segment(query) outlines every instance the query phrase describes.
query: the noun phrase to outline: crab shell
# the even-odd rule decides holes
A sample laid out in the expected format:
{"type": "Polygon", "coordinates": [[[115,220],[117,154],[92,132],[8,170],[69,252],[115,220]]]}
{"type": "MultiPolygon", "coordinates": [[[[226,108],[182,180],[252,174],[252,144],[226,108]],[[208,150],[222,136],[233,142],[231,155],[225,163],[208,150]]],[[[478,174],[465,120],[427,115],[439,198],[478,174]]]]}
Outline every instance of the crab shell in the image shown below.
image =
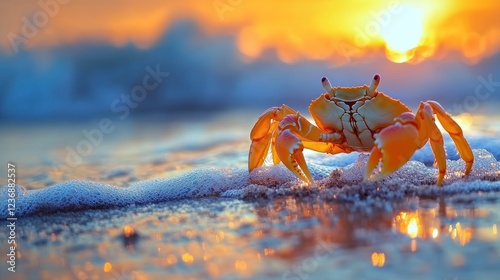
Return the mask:
{"type": "Polygon", "coordinates": [[[309,110],[317,125],[320,129],[326,132],[338,132],[342,135],[344,140],[341,145],[352,148],[353,151],[366,152],[372,150],[376,136],[381,130],[393,124],[395,118],[405,112],[411,112],[410,109],[398,100],[393,99],[382,93],[377,91],[370,93],[367,85],[357,87],[340,87],[332,88],[332,92],[322,94],[310,103],[309,110]]]}

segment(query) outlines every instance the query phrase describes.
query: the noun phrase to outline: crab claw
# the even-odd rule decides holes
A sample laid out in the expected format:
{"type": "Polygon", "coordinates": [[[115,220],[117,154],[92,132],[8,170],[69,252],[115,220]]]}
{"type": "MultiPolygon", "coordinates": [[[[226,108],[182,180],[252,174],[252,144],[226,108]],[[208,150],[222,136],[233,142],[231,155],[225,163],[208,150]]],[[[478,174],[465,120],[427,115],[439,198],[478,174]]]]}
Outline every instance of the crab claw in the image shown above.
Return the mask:
{"type": "Polygon", "coordinates": [[[275,146],[277,155],[287,168],[293,172],[297,177],[308,183],[314,182],[309,171],[303,155],[303,151],[304,147],[301,141],[298,137],[293,134],[287,128],[279,133],[276,139],[276,144],[275,146]]]}
{"type": "Polygon", "coordinates": [[[395,124],[384,128],[376,137],[375,143],[367,163],[367,167],[365,175],[365,179],[371,181],[379,180],[392,173],[397,170],[407,162],[418,148],[418,131],[416,127],[413,123],[402,123],[398,122],[395,124]],[[378,165],[381,161],[381,166],[378,173],[372,175],[374,170],[378,165]]]}
{"type": "Polygon", "coordinates": [[[280,109],[277,107],[272,107],[267,110],[261,115],[251,131],[250,136],[252,143],[250,147],[248,165],[249,172],[260,166],[263,165],[271,143],[272,136],[278,125],[278,123],[272,121],[274,113],[280,109]]]}
{"type": "MultiPolygon", "coordinates": [[[[252,141],[250,148],[249,154],[248,167],[249,171],[251,171],[259,166],[263,165],[271,144],[271,140],[273,133],[272,128],[271,131],[264,135],[264,136],[252,141]]],[[[278,125],[271,125],[275,127],[278,125]]]]}
{"type": "Polygon", "coordinates": [[[254,125],[252,129],[250,134],[251,140],[257,140],[266,136],[266,134],[270,131],[273,117],[274,113],[279,110],[279,107],[271,107],[259,116],[258,120],[254,125]]]}

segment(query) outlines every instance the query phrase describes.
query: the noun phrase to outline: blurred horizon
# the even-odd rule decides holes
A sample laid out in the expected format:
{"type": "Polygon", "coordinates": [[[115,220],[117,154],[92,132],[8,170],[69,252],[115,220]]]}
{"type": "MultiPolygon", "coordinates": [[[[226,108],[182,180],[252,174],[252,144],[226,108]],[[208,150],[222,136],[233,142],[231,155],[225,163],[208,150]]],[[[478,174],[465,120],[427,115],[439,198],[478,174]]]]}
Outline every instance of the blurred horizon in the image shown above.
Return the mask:
{"type": "Polygon", "coordinates": [[[263,110],[269,107],[288,104],[305,113],[309,102],[323,92],[320,82],[322,76],[328,76],[334,86],[353,86],[367,84],[375,73],[381,74],[382,80],[379,90],[405,103],[413,108],[421,101],[433,99],[443,104],[452,114],[493,112],[500,101],[500,96],[494,92],[499,80],[500,50],[500,23],[495,19],[500,3],[496,1],[483,1],[479,4],[448,1],[380,1],[365,3],[354,1],[348,3],[291,1],[284,5],[245,0],[185,1],[149,1],[145,4],[134,1],[98,1],[43,0],[39,1],[5,1],[1,3],[0,32],[0,121],[26,121],[67,119],[89,119],[125,111],[124,105],[131,114],[231,110],[263,110]],[[148,88],[138,102],[126,101],[123,96],[129,96],[141,86],[148,88]],[[156,86],[148,87],[143,85],[147,75],[152,75],[148,83],[156,86]],[[481,86],[488,90],[477,95],[477,88],[481,86]],[[151,73],[165,73],[160,77],[151,73]]]}

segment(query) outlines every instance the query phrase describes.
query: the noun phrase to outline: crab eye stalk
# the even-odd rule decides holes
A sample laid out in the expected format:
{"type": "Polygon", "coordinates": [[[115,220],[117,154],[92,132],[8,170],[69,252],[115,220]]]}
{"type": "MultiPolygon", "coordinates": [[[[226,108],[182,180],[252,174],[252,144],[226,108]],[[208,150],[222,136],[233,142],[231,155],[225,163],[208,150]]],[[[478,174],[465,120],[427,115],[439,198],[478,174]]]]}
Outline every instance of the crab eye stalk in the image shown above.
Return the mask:
{"type": "Polygon", "coordinates": [[[376,90],[380,82],[381,78],[379,74],[375,74],[371,82],[369,89],[369,94],[372,95],[376,90]]]}
{"type": "Polygon", "coordinates": [[[332,91],[332,87],[329,80],[325,77],[324,76],[321,80],[323,88],[324,88],[327,93],[331,93],[332,91]]]}

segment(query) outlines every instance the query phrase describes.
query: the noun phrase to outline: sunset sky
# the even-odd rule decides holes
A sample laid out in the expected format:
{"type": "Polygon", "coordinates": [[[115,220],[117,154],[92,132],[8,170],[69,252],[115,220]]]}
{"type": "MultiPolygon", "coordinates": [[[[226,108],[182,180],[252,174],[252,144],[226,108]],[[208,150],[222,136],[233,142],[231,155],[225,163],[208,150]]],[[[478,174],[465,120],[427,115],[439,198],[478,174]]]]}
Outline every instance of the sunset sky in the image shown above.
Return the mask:
{"type": "Polygon", "coordinates": [[[498,18],[500,2],[495,0],[471,1],[407,1],[403,0],[377,1],[329,1],[325,0],[311,1],[289,1],[201,0],[174,1],[156,0],[147,1],[117,0],[104,1],[52,0],[30,1],[5,0],[0,3],[1,14],[0,21],[0,44],[4,52],[13,53],[13,44],[27,49],[83,42],[108,42],[118,46],[131,43],[141,48],[149,48],[168,30],[172,23],[181,19],[194,20],[201,25],[208,36],[218,36],[230,34],[236,37],[239,51],[249,60],[259,56],[265,49],[275,49],[280,59],[285,62],[293,62],[300,59],[330,60],[333,66],[345,64],[358,59],[365,59],[382,54],[394,62],[419,62],[427,58],[439,59],[459,55],[471,63],[475,63],[496,53],[500,47],[500,22],[498,18]],[[23,37],[23,27],[27,19],[38,30],[35,35],[20,44],[16,43],[12,33],[23,37]]]}
{"type": "Polygon", "coordinates": [[[500,102],[499,72],[500,58],[500,23],[498,16],[500,0],[469,1],[415,1],[401,0],[379,1],[293,1],[203,0],[170,1],[166,0],[135,1],[129,0],[1,0],[0,8],[0,118],[18,119],[60,118],[70,116],[86,118],[110,113],[110,103],[126,94],[143,78],[146,67],[160,67],[172,74],[134,112],[169,112],[173,110],[195,111],[199,109],[217,110],[242,108],[259,110],[285,103],[305,111],[310,101],[321,93],[320,77],[327,75],[335,86],[353,86],[368,83],[376,72],[382,76],[381,90],[413,107],[423,100],[436,99],[454,114],[484,112],[486,107],[495,110],[495,102],[500,102]],[[475,96],[477,88],[488,89],[487,99],[475,96]]]}

